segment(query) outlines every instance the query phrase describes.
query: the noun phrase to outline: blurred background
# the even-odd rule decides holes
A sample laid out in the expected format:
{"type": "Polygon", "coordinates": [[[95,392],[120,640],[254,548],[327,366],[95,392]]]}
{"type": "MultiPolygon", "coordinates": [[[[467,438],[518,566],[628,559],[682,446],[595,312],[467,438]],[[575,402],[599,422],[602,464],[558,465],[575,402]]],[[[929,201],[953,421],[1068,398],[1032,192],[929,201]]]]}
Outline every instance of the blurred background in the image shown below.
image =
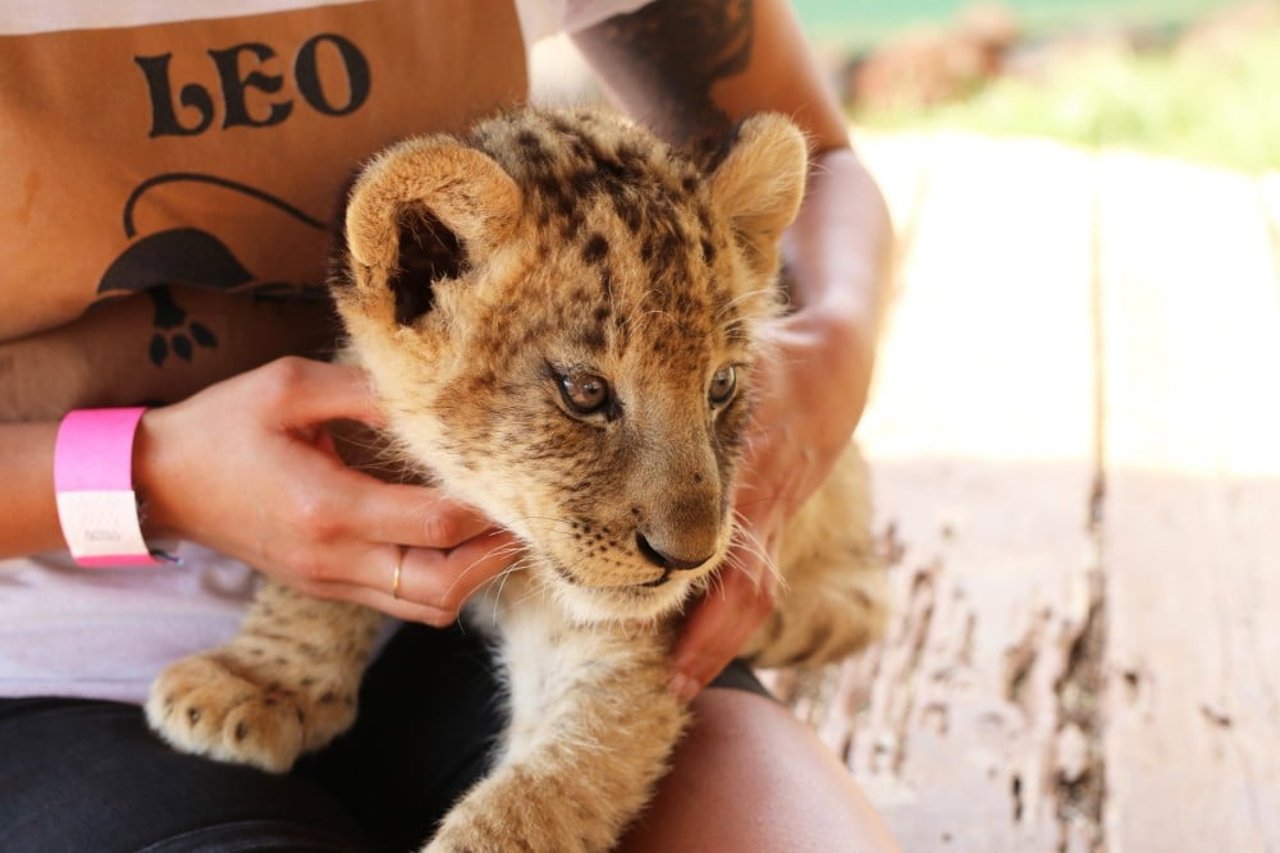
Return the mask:
{"type": "MultiPolygon", "coordinates": [[[[1122,145],[1255,172],[1280,168],[1280,8],[1275,0],[919,0],[794,0],[793,4],[823,66],[851,117],[860,127],[878,130],[953,128],[1000,135],[1028,134],[1089,145],[1122,145]]],[[[588,70],[564,39],[550,39],[535,52],[533,67],[538,96],[546,102],[580,102],[601,97],[588,70]]]]}
{"type": "Polygon", "coordinates": [[[1280,169],[1280,17],[1276,3],[1232,0],[1010,0],[1001,4],[940,0],[857,2],[853,0],[800,0],[796,5],[848,108],[862,125],[879,128],[960,127],[986,133],[1035,134],[1082,144],[1120,144],[1249,170],[1280,169]]]}
{"type": "MultiPolygon", "coordinates": [[[[771,686],[846,762],[908,851],[1280,851],[1280,2],[1217,0],[1007,0],[999,5],[958,0],[793,0],[818,55],[850,117],[855,146],[887,197],[897,235],[892,306],[880,342],[873,396],[856,434],[872,469],[877,539],[895,588],[894,616],[886,641],[862,656],[821,672],[776,672],[771,686]]],[[[563,42],[539,47],[533,61],[538,97],[552,102],[597,97],[587,71],[563,42]]]]}

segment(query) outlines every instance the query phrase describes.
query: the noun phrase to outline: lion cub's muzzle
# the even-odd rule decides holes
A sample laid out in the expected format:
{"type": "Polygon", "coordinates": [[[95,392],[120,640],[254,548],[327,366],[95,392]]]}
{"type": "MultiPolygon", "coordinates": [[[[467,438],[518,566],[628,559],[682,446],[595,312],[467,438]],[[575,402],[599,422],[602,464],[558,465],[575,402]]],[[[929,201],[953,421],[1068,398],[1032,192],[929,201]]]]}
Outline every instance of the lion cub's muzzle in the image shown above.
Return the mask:
{"type": "Polygon", "coordinates": [[[653,536],[653,525],[642,524],[616,545],[624,552],[576,562],[550,561],[559,581],[562,598],[576,618],[586,621],[649,620],[661,617],[679,608],[720,563],[731,532],[730,522],[726,517],[691,537],[653,536]]]}
{"type": "Polygon", "coordinates": [[[643,586],[655,586],[663,584],[676,573],[693,571],[705,566],[717,557],[726,523],[718,490],[702,487],[642,513],[642,517],[634,536],[636,550],[646,563],[663,571],[659,577],[645,582],[643,586]]]}
{"type": "Polygon", "coordinates": [[[703,556],[690,558],[681,556],[661,550],[653,546],[642,532],[637,532],[635,537],[637,549],[646,560],[664,571],[664,575],[659,580],[646,585],[655,585],[663,581],[673,572],[683,571],[695,569],[710,561],[715,555],[715,551],[711,550],[703,556]]]}

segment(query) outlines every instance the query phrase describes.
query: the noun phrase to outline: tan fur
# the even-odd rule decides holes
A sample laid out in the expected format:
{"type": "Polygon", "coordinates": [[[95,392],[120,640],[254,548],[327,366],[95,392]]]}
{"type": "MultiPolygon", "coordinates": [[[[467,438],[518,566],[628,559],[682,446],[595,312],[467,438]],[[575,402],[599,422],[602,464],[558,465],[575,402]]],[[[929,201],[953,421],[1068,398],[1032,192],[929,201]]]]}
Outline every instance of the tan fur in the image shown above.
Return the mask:
{"type": "MultiPolygon", "coordinates": [[[[395,440],[407,459],[449,491],[517,533],[527,545],[518,568],[478,596],[470,616],[497,636],[510,685],[512,718],[497,768],[453,808],[427,850],[607,850],[648,800],[688,716],[666,689],[676,612],[712,580],[735,536],[730,496],[749,416],[750,369],[761,359],[762,330],[778,313],[778,239],[799,209],[806,167],[805,140],[789,121],[770,114],[749,119],[721,149],[684,154],[610,114],[529,110],[493,119],[463,138],[440,136],[409,140],[390,149],[368,165],[353,190],[346,220],[347,258],[332,287],[357,359],[373,376],[395,440]],[[559,392],[559,376],[575,371],[605,377],[614,397],[599,413],[574,413],[559,392]],[[739,392],[720,407],[708,400],[712,377],[728,364],[736,368],[739,392]],[[702,565],[676,569],[666,557],[702,565]]],[[[349,704],[371,646],[375,620],[357,607],[314,602],[267,584],[235,641],[219,650],[178,663],[159,678],[147,709],[152,725],[180,749],[279,771],[350,724],[349,704]]],[[[868,541],[866,475],[852,446],[827,484],[794,518],[782,551],[783,596],[777,612],[748,651],[764,666],[834,660],[873,640],[883,626],[885,586],[868,541]]]]}

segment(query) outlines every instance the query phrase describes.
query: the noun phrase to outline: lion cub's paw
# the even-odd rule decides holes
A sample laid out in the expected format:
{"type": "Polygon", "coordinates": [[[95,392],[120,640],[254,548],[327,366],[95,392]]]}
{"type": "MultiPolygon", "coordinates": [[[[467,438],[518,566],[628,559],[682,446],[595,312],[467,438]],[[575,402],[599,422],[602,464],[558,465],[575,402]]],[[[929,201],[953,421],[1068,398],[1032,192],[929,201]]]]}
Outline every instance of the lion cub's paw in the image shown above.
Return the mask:
{"type": "MultiPolygon", "coordinates": [[[[596,803],[569,794],[563,779],[555,773],[533,773],[517,765],[500,771],[476,785],[449,813],[422,853],[518,853],[530,851],[554,851],[558,853],[593,853],[612,849],[620,832],[620,824],[614,812],[618,802],[596,803]]],[[[627,817],[640,810],[644,798],[624,798],[633,808],[624,808],[627,817]]],[[[574,774],[575,768],[562,768],[559,773],[574,774]]]]}
{"type": "Polygon", "coordinates": [[[251,765],[276,774],[286,772],[302,752],[318,748],[349,727],[356,713],[353,689],[344,690],[306,676],[295,686],[274,673],[264,671],[270,667],[243,662],[226,649],[187,657],[169,666],[154,682],[145,710],[149,723],[169,744],[182,751],[208,756],[216,760],[251,765]]]}

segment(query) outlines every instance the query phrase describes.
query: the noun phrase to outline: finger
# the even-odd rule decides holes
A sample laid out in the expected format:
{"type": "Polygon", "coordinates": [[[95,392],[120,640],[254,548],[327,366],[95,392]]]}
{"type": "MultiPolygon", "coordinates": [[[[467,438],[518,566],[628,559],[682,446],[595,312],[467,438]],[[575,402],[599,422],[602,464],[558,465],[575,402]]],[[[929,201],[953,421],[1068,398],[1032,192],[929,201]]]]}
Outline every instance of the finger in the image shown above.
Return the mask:
{"type": "Polygon", "coordinates": [[[398,599],[455,613],[474,591],[514,562],[520,551],[519,542],[506,531],[490,531],[449,550],[429,548],[402,548],[388,544],[364,549],[359,557],[346,563],[334,561],[334,572],[319,579],[323,582],[344,586],[360,586],[394,595],[398,599]],[[399,564],[399,584],[394,578],[399,564]]]}
{"type": "MultiPolygon", "coordinates": [[[[401,597],[438,606],[462,575],[480,574],[484,576],[475,585],[481,583],[495,571],[494,561],[513,559],[520,548],[513,536],[505,531],[491,529],[465,542],[452,549],[418,548],[383,543],[371,544],[362,540],[344,539],[314,549],[314,559],[298,572],[312,583],[364,586],[380,590],[392,590],[396,565],[401,567],[401,597]]],[[[464,583],[463,588],[469,591],[472,586],[464,583]]]]}
{"type": "Polygon", "coordinates": [[[307,584],[306,591],[323,598],[348,600],[368,606],[402,619],[443,627],[455,621],[466,599],[480,586],[500,573],[513,562],[519,549],[519,542],[506,532],[497,532],[472,540],[449,552],[432,549],[402,549],[393,545],[367,549],[364,559],[347,564],[355,569],[307,584]]]}
{"type": "Polygon", "coordinates": [[[492,531],[467,541],[450,551],[431,549],[410,549],[405,555],[399,592],[401,598],[457,612],[476,590],[512,566],[522,551],[521,543],[507,531],[492,531]]]}
{"type": "Polygon", "coordinates": [[[376,426],[386,423],[367,373],[359,368],[294,357],[278,359],[264,368],[265,378],[283,412],[284,425],[290,427],[306,427],[334,420],[352,419],[376,426]]]}
{"type": "Polygon", "coordinates": [[[690,614],[673,651],[673,675],[668,688],[685,702],[690,701],[736,657],[772,610],[772,601],[762,586],[743,572],[731,571],[722,576],[719,587],[711,590],[690,614]]]}
{"type": "Polygon", "coordinates": [[[421,623],[437,627],[446,627],[458,619],[457,610],[446,610],[395,597],[388,592],[361,585],[330,583],[317,587],[303,590],[316,597],[353,602],[376,610],[401,620],[421,623]]]}
{"type": "Polygon", "coordinates": [[[365,474],[343,468],[341,474],[351,492],[342,499],[343,508],[350,508],[345,514],[344,530],[367,541],[426,548],[451,549],[494,527],[493,522],[473,508],[448,499],[438,490],[420,486],[385,483],[365,474]]]}

